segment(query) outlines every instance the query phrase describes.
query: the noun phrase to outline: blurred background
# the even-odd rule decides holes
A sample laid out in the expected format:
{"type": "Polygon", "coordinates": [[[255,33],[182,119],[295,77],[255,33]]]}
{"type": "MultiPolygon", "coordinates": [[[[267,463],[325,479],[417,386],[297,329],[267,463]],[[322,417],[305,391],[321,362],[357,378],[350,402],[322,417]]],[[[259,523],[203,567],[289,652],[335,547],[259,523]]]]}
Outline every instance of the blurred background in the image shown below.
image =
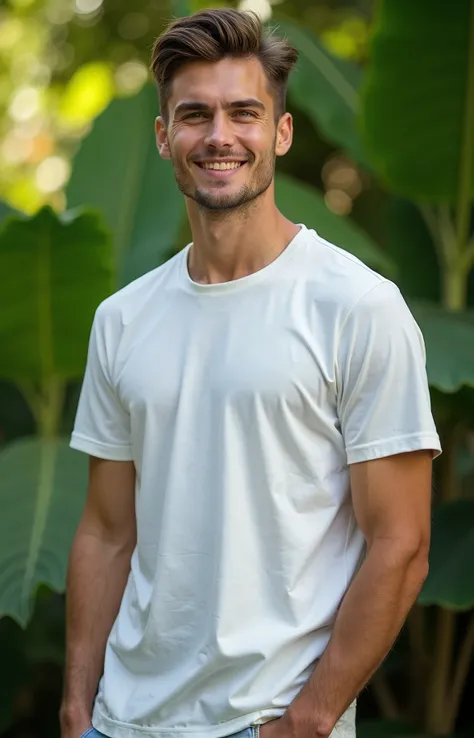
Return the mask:
{"type": "MultiPolygon", "coordinates": [[[[190,239],[182,198],[175,186],[171,168],[157,156],[152,125],[158,112],[157,93],[147,73],[152,42],[170,18],[219,4],[189,0],[1,0],[0,9],[0,732],[3,738],[54,738],[59,735],[58,719],[64,651],[64,583],[69,548],[84,500],[88,459],[68,448],[94,310],[108,294],[166,260],[190,239]]],[[[474,310],[474,241],[472,211],[474,191],[474,0],[416,0],[243,0],[238,7],[254,9],[298,47],[301,57],[290,83],[288,106],[294,117],[296,134],[291,152],[277,163],[277,201],[286,216],[313,228],[398,284],[424,333],[432,402],[445,453],[436,461],[430,572],[418,601],[389,657],[359,699],[359,738],[454,735],[474,737],[474,310]]]]}

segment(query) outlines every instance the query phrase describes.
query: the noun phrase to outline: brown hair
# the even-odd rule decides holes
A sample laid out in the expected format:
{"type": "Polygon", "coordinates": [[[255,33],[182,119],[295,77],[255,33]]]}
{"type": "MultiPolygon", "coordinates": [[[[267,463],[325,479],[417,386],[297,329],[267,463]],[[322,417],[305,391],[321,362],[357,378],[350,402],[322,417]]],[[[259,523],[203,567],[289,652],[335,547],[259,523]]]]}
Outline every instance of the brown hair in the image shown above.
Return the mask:
{"type": "Polygon", "coordinates": [[[275,115],[277,119],[286,111],[286,89],[289,75],[297,60],[298,52],[285,40],[278,38],[271,33],[264,33],[261,20],[255,13],[226,8],[204,10],[187,17],[173,20],[155,42],[152,50],[151,70],[159,88],[160,108],[165,121],[168,115],[167,105],[171,90],[172,79],[179,68],[187,62],[196,61],[216,62],[228,56],[238,58],[255,56],[262,64],[274,98],[275,115]]]}

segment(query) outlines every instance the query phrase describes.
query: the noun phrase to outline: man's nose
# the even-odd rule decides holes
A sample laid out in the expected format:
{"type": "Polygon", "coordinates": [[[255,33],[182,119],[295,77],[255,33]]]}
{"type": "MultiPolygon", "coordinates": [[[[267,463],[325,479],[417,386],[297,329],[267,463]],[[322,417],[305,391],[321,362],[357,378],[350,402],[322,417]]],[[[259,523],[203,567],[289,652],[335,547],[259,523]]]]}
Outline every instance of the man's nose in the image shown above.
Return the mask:
{"type": "Polygon", "coordinates": [[[209,122],[209,126],[205,140],[206,145],[215,148],[220,148],[231,147],[234,142],[234,135],[232,131],[232,127],[226,115],[222,113],[217,113],[209,122]]]}

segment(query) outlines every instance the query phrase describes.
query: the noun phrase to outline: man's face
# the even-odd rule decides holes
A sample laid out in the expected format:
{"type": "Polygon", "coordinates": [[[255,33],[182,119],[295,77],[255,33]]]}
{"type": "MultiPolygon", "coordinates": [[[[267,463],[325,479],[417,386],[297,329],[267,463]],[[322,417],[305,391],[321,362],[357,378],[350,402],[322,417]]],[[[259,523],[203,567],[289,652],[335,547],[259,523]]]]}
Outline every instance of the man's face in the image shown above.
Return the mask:
{"type": "Polygon", "coordinates": [[[166,130],[162,120],[157,118],[156,129],[158,149],[163,157],[172,159],[177,183],[182,193],[206,209],[216,211],[238,208],[253,200],[268,189],[274,178],[275,156],[285,154],[291,145],[292,129],[291,116],[287,113],[275,124],[274,102],[262,67],[257,58],[239,59],[226,58],[216,63],[192,62],[183,66],[173,78],[171,95],[168,103],[169,121],[166,130]]]}

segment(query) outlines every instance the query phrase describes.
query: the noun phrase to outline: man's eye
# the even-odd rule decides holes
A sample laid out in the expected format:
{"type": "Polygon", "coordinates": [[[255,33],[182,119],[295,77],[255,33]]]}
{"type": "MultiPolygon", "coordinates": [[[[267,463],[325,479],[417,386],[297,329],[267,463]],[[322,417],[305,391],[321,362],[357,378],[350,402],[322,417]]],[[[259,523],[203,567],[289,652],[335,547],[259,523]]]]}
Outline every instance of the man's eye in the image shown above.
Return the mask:
{"type": "Polygon", "coordinates": [[[204,113],[201,111],[196,111],[191,113],[190,113],[185,116],[185,119],[197,119],[203,117],[204,117],[204,113]]]}
{"type": "Polygon", "coordinates": [[[239,110],[241,111],[236,111],[236,115],[240,117],[255,117],[255,115],[252,111],[246,110],[239,110]]]}

